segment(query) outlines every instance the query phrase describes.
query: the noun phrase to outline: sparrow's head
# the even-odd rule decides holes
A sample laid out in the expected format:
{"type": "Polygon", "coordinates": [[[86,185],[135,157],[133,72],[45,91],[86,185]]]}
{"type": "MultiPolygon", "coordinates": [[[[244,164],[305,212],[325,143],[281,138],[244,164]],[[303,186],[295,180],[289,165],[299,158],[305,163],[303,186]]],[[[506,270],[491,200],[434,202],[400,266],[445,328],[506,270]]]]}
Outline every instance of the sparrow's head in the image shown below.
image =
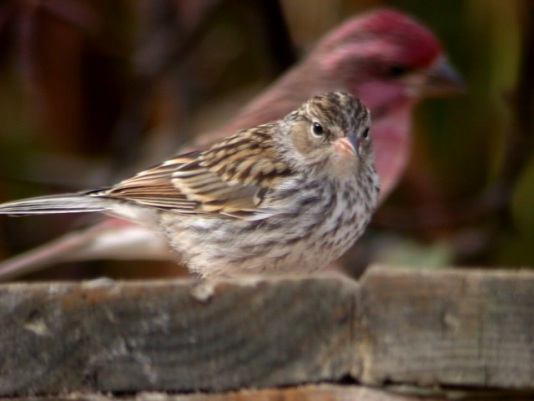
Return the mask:
{"type": "Polygon", "coordinates": [[[431,31],[414,19],[400,12],[389,9],[379,9],[349,20],[327,35],[319,44],[313,52],[313,59],[321,68],[325,76],[337,77],[341,86],[360,97],[370,109],[374,109],[399,98],[416,100],[423,96],[446,94],[460,91],[463,87],[462,81],[445,56],[440,43],[431,31]]]}
{"type": "Polygon", "coordinates": [[[293,159],[297,165],[306,168],[333,169],[335,174],[346,175],[352,175],[361,167],[373,164],[372,142],[370,132],[370,112],[357,98],[349,94],[340,92],[333,92],[312,97],[298,109],[287,116],[281,121],[284,127],[282,131],[288,133],[285,137],[288,149],[292,149],[293,159]]]}

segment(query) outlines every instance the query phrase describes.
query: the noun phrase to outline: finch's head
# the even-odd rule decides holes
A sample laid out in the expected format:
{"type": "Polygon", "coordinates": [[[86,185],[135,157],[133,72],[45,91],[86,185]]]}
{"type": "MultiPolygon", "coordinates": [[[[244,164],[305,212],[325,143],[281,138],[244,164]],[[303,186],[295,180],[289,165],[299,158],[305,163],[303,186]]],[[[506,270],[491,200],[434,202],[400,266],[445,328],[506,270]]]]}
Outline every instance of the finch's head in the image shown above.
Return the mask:
{"type": "Polygon", "coordinates": [[[370,132],[370,112],[357,98],[349,94],[340,92],[333,92],[312,97],[298,109],[287,116],[283,121],[288,133],[289,148],[293,149],[294,159],[298,164],[306,168],[314,167],[319,169],[334,170],[333,173],[343,176],[352,175],[361,168],[373,164],[372,142],[370,132]]]}
{"type": "Polygon", "coordinates": [[[438,40],[430,30],[410,16],[391,9],[379,9],[349,20],[330,33],[322,40],[313,53],[314,62],[318,64],[326,76],[332,76],[341,81],[341,85],[360,97],[373,109],[394,98],[402,95],[413,99],[428,95],[446,94],[460,90],[463,86],[461,79],[449,63],[438,40]]]}

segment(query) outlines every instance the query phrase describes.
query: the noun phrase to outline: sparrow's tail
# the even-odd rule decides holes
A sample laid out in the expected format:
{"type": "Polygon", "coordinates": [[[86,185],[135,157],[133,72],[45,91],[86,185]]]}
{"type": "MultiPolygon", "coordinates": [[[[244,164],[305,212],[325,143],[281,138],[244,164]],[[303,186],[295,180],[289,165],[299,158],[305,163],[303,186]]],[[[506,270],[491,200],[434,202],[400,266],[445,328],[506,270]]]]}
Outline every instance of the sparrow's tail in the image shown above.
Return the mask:
{"type": "Polygon", "coordinates": [[[109,205],[106,199],[88,196],[87,193],[74,193],[72,194],[66,194],[46,196],[26,199],[0,204],[0,214],[18,215],[41,214],[70,213],[92,212],[108,210],[109,205]]]}

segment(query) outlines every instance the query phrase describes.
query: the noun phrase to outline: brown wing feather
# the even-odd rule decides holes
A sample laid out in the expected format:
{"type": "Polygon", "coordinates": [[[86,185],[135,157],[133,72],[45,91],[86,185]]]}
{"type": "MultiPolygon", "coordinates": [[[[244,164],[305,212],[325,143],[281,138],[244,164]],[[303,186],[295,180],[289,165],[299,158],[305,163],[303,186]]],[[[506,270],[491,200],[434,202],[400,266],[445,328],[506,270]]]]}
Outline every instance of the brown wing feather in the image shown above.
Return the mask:
{"type": "Polygon", "coordinates": [[[246,218],[258,213],[267,215],[259,209],[268,187],[292,174],[289,166],[278,159],[269,130],[273,129],[272,125],[265,125],[254,129],[242,131],[203,152],[195,152],[173,158],[154,168],[144,171],[133,177],[124,181],[102,194],[104,196],[125,199],[149,206],[170,210],[179,213],[223,214],[241,218],[246,218]]]}
{"type": "Polygon", "coordinates": [[[158,166],[139,173],[133,177],[123,181],[106,191],[103,196],[129,200],[143,205],[166,209],[175,209],[182,213],[194,213],[197,205],[191,201],[173,185],[170,179],[172,172],[181,166],[193,161],[200,152],[195,152],[176,157],[158,166]]]}

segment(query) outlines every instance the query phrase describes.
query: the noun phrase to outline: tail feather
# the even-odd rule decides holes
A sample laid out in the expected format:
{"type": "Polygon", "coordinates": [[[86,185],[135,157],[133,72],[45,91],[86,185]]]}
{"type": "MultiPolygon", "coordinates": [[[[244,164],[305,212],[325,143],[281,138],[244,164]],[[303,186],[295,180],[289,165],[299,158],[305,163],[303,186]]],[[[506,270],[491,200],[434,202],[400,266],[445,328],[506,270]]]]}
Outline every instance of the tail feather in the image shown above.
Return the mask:
{"type": "Polygon", "coordinates": [[[0,214],[18,215],[41,214],[71,213],[92,212],[103,211],[109,209],[108,204],[105,199],[89,196],[85,193],[74,193],[72,194],[52,195],[26,199],[0,204],[0,214]]]}

